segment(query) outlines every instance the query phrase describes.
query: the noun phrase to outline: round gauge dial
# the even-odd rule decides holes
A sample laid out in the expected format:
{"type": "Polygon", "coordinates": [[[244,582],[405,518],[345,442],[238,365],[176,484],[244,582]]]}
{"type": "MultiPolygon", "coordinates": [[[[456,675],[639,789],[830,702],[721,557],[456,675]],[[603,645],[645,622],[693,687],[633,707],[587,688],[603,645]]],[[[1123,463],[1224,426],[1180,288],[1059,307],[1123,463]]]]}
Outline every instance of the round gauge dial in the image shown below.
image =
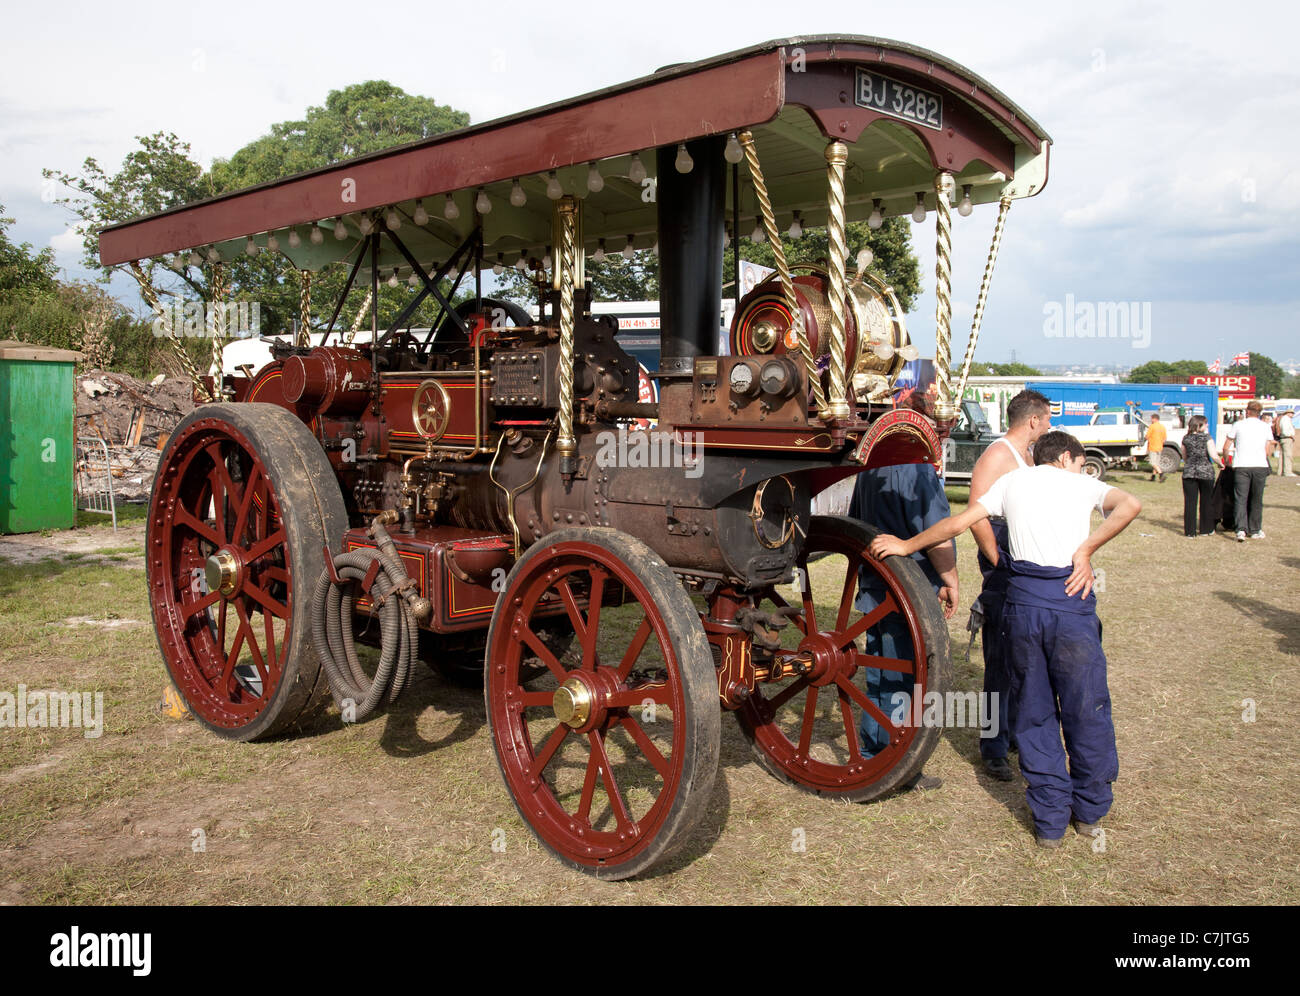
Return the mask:
{"type": "Polygon", "coordinates": [[[743,397],[749,397],[756,393],[757,389],[756,377],[753,368],[747,363],[741,362],[732,367],[729,377],[729,384],[732,392],[743,397]]]}

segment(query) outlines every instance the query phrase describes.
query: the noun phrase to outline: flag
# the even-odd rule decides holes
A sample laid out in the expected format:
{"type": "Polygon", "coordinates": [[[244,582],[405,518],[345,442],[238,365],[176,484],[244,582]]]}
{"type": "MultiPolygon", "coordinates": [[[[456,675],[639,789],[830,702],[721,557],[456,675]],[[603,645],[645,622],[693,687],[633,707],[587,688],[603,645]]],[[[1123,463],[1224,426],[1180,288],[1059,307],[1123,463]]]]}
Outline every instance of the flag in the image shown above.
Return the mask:
{"type": "Polygon", "coordinates": [[[1243,352],[1237,354],[1233,357],[1232,366],[1249,366],[1250,360],[1250,352],[1243,352]]]}
{"type": "Polygon", "coordinates": [[[1218,357],[1213,363],[1208,366],[1208,371],[1212,374],[1218,374],[1221,369],[1221,357],[1218,357]]]}

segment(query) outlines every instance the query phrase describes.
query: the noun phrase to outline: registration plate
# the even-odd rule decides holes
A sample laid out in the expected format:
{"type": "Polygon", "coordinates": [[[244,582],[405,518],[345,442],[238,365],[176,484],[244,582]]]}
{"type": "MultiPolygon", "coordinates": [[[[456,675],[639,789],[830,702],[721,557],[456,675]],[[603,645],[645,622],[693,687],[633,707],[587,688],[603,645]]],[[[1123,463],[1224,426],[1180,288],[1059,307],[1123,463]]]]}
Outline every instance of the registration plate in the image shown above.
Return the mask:
{"type": "Polygon", "coordinates": [[[923,89],[888,78],[858,67],[856,74],[855,101],[857,105],[893,117],[938,130],[943,128],[941,96],[923,89]]]}

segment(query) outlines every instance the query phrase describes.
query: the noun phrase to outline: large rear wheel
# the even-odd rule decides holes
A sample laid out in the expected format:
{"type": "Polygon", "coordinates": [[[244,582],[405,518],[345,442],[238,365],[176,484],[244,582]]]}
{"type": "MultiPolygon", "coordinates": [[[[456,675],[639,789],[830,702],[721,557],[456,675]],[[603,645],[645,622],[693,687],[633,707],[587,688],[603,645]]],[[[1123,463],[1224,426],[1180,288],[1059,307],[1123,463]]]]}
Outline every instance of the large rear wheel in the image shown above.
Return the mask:
{"type": "Polygon", "coordinates": [[[909,558],[893,557],[881,562],[866,551],[878,531],[850,517],[813,517],[806,544],[798,560],[795,586],[766,589],[758,608],[786,615],[794,623],[782,631],[783,655],[803,661],[804,673],[761,685],[735,715],[759,763],[782,780],[806,790],[852,801],[868,801],[900,786],[918,774],[939,741],[940,727],[913,724],[913,702],[931,692],[942,693],[950,653],[947,626],[934,591],[919,567],[909,558]],[[888,687],[900,689],[904,699],[888,693],[880,703],[866,693],[866,671],[873,668],[899,677],[888,687]],[[887,743],[875,753],[861,741],[860,729],[864,713],[876,721],[887,743]],[[858,609],[859,587],[865,581],[884,595],[865,612],[858,609]],[[905,647],[897,658],[880,656],[881,646],[905,647]],[[868,637],[876,644],[876,653],[868,653],[868,637]]]}
{"type": "Polygon", "coordinates": [[[539,839],[564,864],[603,879],[623,879],[652,867],[685,841],[709,802],[718,763],[720,720],[715,671],[698,612],[672,572],[644,544],[612,529],[564,529],[544,538],[525,553],[510,573],[489,630],[485,700],[499,767],[516,806],[539,839]],[[556,617],[568,623],[575,635],[566,651],[556,655],[541,634],[556,617]],[[528,663],[540,659],[547,672],[530,680],[528,663]]]}
{"type": "Polygon", "coordinates": [[[209,404],[192,411],[171,435],[154,481],[147,535],[147,571],[157,638],[169,676],[196,718],[223,738],[245,741],[273,736],[305,720],[328,697],[328,688],[310,639],[311,588],[324,567],[323,546],[336,543],[348,524],[336,477],[316,438],[290,411],[267,403],[209,404]]]}

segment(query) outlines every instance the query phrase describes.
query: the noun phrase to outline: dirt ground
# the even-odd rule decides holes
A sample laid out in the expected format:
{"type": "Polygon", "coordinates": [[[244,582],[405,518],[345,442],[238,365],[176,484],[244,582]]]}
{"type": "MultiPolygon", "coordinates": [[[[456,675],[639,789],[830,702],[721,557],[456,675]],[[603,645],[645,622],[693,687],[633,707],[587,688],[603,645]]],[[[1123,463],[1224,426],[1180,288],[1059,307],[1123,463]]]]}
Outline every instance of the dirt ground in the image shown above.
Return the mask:
{"type": "MultiPolygon", "coordinates": [[[[1293,717],[1300,667],[1300,616],[1295,579],[1300,562],[1300,486],[1272,478],[1266,493],[1264,541],[1182,537],[1179,480],[1159,485],[1121,474],[1113,482],[1138,494],[1147,506],[1141,518],[1096,558],[1107,579],[1100,601],[1121,764],[1104,849],[1072,834],[1057,852],[1037,849],[1028,826],[1023,784],[991,782],[979,768],[976,730],[947,730],[926,769],[945,781],[937,791],[896,795],[868,805],[834,804],[776,782],[754,763],[734,720],[724,715],[721,766],[711,806],[682,851],[642,879],[605,885],[561,867],[540,847],[514,809],[496,769],[481,694],[452,686],[427,668],[388,714],[346,727],[334,712],[296,738],[246,746],[221,741],[193,721],[165,720],[156,709],[166,681],[154,639],[144,581],[142,526],[0,539],[0,691],[28,688],[103,692],[103,735],[89,740],[80,729],[0,729],[0,902],[15,903],[920,903],[1247,904],[1300,902],[1300,735],[1293,717]]],[[[963,608],[951,624],[956,686],[980,687],[979,647],[966,658],[965,609],[979,592],[973,544],[968,535],[959,543],[963,608]]]]}

